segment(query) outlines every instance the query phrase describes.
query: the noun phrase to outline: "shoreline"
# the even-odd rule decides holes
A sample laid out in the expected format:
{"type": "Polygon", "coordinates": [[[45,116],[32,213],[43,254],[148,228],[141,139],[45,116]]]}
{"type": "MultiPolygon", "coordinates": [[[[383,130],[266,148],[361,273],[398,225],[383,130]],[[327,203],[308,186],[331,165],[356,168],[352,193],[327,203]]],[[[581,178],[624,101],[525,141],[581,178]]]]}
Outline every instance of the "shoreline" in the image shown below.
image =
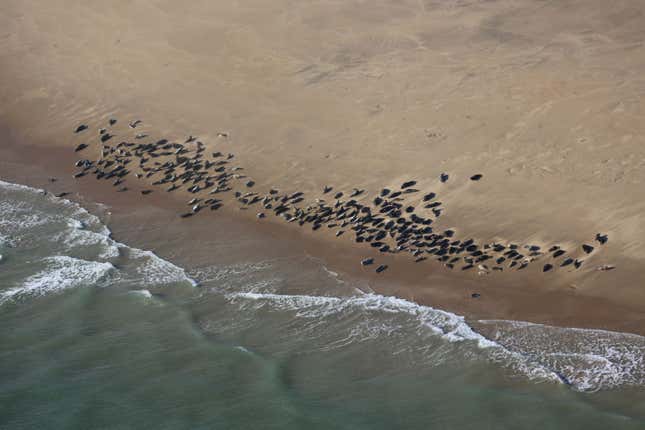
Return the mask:
{"type": "MultiPolygon", "coordinates": [[[[528,275],[510,280],[499,277],[474,277],[446,271],[437,264],[431,263],[421,268],[411,260],[393,256],[391,269],[380,275],[365,271],[358,262],[366,255],[366,249],[358,249],[345,241],[335,242],[309,231],[292,227],[288,224],[233,216],[234,209],[230,208],[220,213],[182,221],[193,223],[200,235],[209,235],[209,223],[215,220],[238,229],[251,230],[268,249],[277,244],[291,248],[322,261],[327,269],[339,274],[340,278],[355,283],[357,287],[383,295],[399,297],[416,303],[464,316],[466,320],[497,319],[521,321],[565,327],[600,329],[645,335],[642,310],[615,303],[607,299],[582,295],[571,289],[546,289],[528,275]],[[476,291],[482,296],[475,300],[469,296],[476,291]]],[[[181,206],[179,197],[155,194],[142,201],[134,189],[127,193],[116,193],[111,185],[90,180],[78,181],[72,179],[74,156],[72,148],[53,146],[29,147],[21,144],[19,151],[15,145],[3,145],[1,150],[3,179],[41,188],[78,193],[67,197],[79,202],[101,203],[108,205],[113,213],[113,220],[107,224],[115,233],[115,239],[137,246],[137,241],[146,240],[145,232],[129,233],[141,228],[119,219],[130,211],[145,206],[153,206],[179,213],[181,206]],[[57,177],[58,181],[52,184],[47,182],[47,177],[57,177]],[[53,159],[60,161],[52,166],[47,162],[53,159]],[[67,157],[70,162],[60,162],[67,157]]],[[[172,256],[161,253],[160,257],[173,261],[172,256]]],[[[183,267],[186,262],[177,262],[183,267]]]]}
{"type": "MultiPolygon", "coordinates": [[[[454,229],[456,238],[484,245],[499,244],[565,249],[567,258],[586,258],[581,268],[564,267],[549,254],[520,271],[507,265],[503,273],[478,276],[469,251],[454,254],[473,267],[451,271],[429,260],[416,265],[411,258],[379,255],[374,248],[353,246],[347,233],[337,240],[326,226],[315,232],[268,218],[258,223],[254,210],[240,211],[225,205],[216,215],[173,222],[179,241],[211,236],[216,223],[255,232],[268,253],[285,244],[323,260],[332,270],[380,292],[426,303],[474,318],[502,318],[645,333],[645,233],[643,189],[645,182],[645,123],[642,118],[645,62],[641,17],[645,5],[631,0],[609,7],[601,1],[583,8],[557,3],[535,7],[534,1],[488,2],[474,4],[385,2],[369,5],[332,2],[316,4],[202,2],[189,9],[173,3],[143,3],[127,7],[102,8],[61,0],[44,3],[28,0],[3,4],[0,22],[5,30],[0,52],[0,135],[3,160],[23,163],[12,174],[27,185],[50,186],[42,175],[64,177],[56,191],[77,191],[82,198],[112,205],[123,235],[139,234],[125,215],[143,204],[189,211],[179,195],[170,202],[155,192],[144,200],[136,191],[117,193],[109,185],[86,178],[72,182],[74,149],[86,136],[72,134],[79,122],[88,123],[93,140],[113,115],[127,131],[128,121],[142,118],[141,131],[182,143],[189,132],[201,138],[209,148],[234,153],[247,175],[260,186],[274,186],[285,193],[304,192],[310,202],[329,184],[340,190],[364,189],[371,200],[385,187],[398,190],[404,181],[417,180],[420,192],[437,191],[447,211],[435,218],[438,233],[454,229]],[[372,256],[391,267],[379,276],[360,267],[361,259],[372,256]],[[601,249],[593,239],[599,232],[610,239],[601,249]],[[595,250],[586,254],[581,244],[596,244],[595,250]],[[445,172],[451,176],[445,184],[438,178],[445,172]],[[612,271],[595,270],[605,265],[616,266],[612,271]],[[484,174],[480,181],[469,181],[474,174],[484,174]]],[[[404,231],[376,224],[372,232],[364,219],[352,223],[375,237],[383,233],[408,236],[416,251],[424,247],[430,260],[436,239],[418,239],[419,224],[408,215],[404,231]]]]}

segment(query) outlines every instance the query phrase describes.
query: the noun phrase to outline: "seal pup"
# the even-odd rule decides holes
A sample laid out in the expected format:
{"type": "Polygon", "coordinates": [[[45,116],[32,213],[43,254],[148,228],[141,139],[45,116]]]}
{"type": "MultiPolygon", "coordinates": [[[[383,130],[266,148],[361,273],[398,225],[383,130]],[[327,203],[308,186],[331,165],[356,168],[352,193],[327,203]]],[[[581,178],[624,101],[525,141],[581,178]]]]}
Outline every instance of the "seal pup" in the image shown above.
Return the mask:
{"type": "Polygon", "coordinates": [[[597,233],[594,239],[602,245],[606,244],[608,240],[608,235],[606,234],[597,233]]]}
{"type": "Polygon", "coordinates": [[[75,149],[75,152],[79,152],[88,147],[88,145],[84,143],[80,143],[75,149]]]}
{"type": "Polygon", "coordinates": [[[374,262],[374,258],[366,258],[361,261],[361,265],[365,266],[372,265],[374,262]]]}
{"type": "Polygon", "coordinates": [[[147,195],[151,193],[153,191],[151,190],[142,190],[141,193],[143,195],[147,195]]]}
{"type": "Polygon", "coordinates": [[[583,244],[582,247],[583,251],[587,254],[591,254],[589,253],[593,252],[594,248],[593,246],[587,244],[583,244]]]}
{"type": "Polygon", "coordinates": [[[323,193],[326,194],[330,192],[331,190],[332,192],[333,187],[329,186],[325,186],[323,190],[323,193]]]}
{"type": "Polygon", "coordinates": [[[381,273],[387,269],[389,267],[386,265],[381,265],[376,269],[376,273],[381,273]]]}
{"type": "Polygon", "coordinates": [[[134,129],[135,128],[141,123],[143,122],[137,118],[136,120],[134,120],[129,123],[129,127],[134,129]]]}
{"type": "Polygon", "coordinates": [[[553,265],[548,263],[543,266],[543,272],[547,272],[553,269],[553,265]]]}
{"type": "Polygon", "coordinates": [[[110,126],[112,126],[117,123],[117,120],[114,118],[110,118],[109,121],[108,120],[110,126]]]}
{"type": "Polygon", "coordinates": [[[472,181],[478,181],[484,176],[481,174],[476,174],[470,177],[471,182],[472,181]]]}
{"type": "Polygon", "coordinates": [[[413,180],[411,180],[403,183],[400,188],[403,189],[409,188],[410,187],[416,185],[417,182],[413,180]]]}
{"type": "Polygon", "coordinates": [[[447,182],[448,178],[449,180],[449,175],[446,173],[441,173],[440,176],[440,181],[443,183],[447,182]]]}
{"type": "Polygon", "coordinates": [[[81,124],[75,129],[74,133],[79,133],[89,128],[86,124],[81,124]]]}

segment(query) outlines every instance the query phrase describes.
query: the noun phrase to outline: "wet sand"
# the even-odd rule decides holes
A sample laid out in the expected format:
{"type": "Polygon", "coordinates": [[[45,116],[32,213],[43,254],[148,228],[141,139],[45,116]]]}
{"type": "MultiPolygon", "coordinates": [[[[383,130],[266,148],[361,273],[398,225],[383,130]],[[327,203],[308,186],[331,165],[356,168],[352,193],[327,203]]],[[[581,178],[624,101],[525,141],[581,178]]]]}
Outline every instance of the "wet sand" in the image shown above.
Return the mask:
{"type": "MultiPolygon", "coordinates": [[[[379,277],[358,264],[374,250],[270,220],[260,222],[232,207],[216,215],[186,220],[190,227],[172,232],[179,238],[208,233],[214,222],[256,229],[269,250],[283,242],[325,261],[328,268],[358,281],[366,280],[374,291],[396,295],[475,318],[502,318],[645,333],[645,291],[642,287],[645,240],[642,185],[645,179],[645,131],[641,120],[644,60],[642,6],[633,0],[609,6],[602,2],[452,4],[381,2],[368,6],[352,2],[289,6],[244,3],[244,7],[196,1],[187,9],[167,1],[97,8],[69,1],[7,2],[1,5],[0,23],[5,30],[0,57],[3,178],[43,187],[47,176],[71,177],[77,141],[71,132],[78,123],[87,122],[93,134],[111,115],[124,122],[141,116],[149,132],[178,139],[194,133],[205,142],[234,152],[248,175],[262,185],[317,195],[326,183],[341,189],[365,188],[371,198],[382,186],[397,187],[403,180],[416,179],[423,188],[438,189],[447,209],[439,225],[485,241],[510,241],[579,247],[600,232],[609,234],[609,243],[587,260],[583,270],[541,274],[541,264],[522,272],[489,276],[445,270],[440,264],[416,264],[394,255],[388,271],[379,277]],[[609,273],[593,270],[604,263],[618,267],[609,273]],[[475,172],[485,175],[476,185],[466,179],[475,172]],[[441,186],[437,176],[445,170],[452,178],[441,186]],[[221,131],[230,134],[224,143],[217,135],[221,131]],[[476,301],[469,296],[475,291],[483,295],[476,301]]],[[[86,199],[111,205],[115,213],[132,211],[140,205],[154,205],[176,214],[186,204],[152,195],[144,201],[137,192],[115,193],[113,188],[90,179],[56,183],[57,191],[75,190],[86,199]]]]}
{"type": "Polygon", "coordinates": [[[426,305],[464,315],[470,319],[497,319],[520,320],[569,327],[599,328],[643,334],[643,313],[639,306],[630,306],[610,299],[589,297],[561,284],[559,289],[545,287],[539,266],[507,277],[478,275],[473,272],[449,271],[436,262],[417,264],[410,257],[396,255],[384,256],[370,248],[356,246],[352,241],[338,240],[326,232],[313,232],[307,228],[299,228],[275,218],[256,220],[251,213],[242,217],[230,203],[223,212],[202,214],[185,220],[177,216],[185,210],[187,195],[156,192],[142,198],[135,184],[127,193],[117,193],[111,183],[90,178],[83,180],[72,179],[73,164],[51,163],[51,159],[63,159],[69,155],[69,149],[23,146],[17,152],[15,144],[1,150],[3,179],[46,189],[53,193],[70,192],[66,197],[91,208],[98,204],[107,205],[111,214],[107,221],[117,240],[157,252],[160,256],[188,268],[206,264],[213,246],[221,247],[240,237],[253,236],[254,246],[244,248],[247,255],[226,255],[231,260],[222,263],[238,263],[250,258],[278,258],[297,255],[307,255],[320,261],[325,267],[362,290],[400,297],[426,305]],[[374,267],[364,268],[358,263],[367,256],[372,256],[390,267],[383,275],[374,273],[374,267]],[[166,234],[160,238],[156,233],[161,225],[166,234]],[[482,296],[476,300],[470,297],[475,291],[482,296]],[[57,178],[56,182],[49,182],[52,177],[57,178]],[[180,260],[175,260],[176,255],[183,256],[180,260]]]}

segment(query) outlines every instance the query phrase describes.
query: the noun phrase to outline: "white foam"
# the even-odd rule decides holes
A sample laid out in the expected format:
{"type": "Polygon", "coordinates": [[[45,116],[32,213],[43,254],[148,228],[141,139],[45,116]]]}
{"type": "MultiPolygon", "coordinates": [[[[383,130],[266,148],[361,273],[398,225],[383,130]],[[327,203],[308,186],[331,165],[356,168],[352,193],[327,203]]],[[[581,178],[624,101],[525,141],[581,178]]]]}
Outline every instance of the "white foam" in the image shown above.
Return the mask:
{"type": "Polygon", "coordinates": [[[187,282],[194,286],[198,285],[197,281],[188,276],[183,268],[177,266],[159,257],[151,251],[146,251],[135,248],[129,248],[130,258],[139,260],[136,266],[137,273],[142,277],[142,281],[147,283],[162,284],[187,282]]]}
{"type": "Polygon", "coordinates": [[[17,191],[42,192],[43,190],[20,184],[8,182],[1,180],[0,181],[0,187],[10,191],[17,191]]]}
{"type": "Polygon", "coordinates": [[[141,296],[147,299],[151,299],[152,298],[152,294],[149,290],[145,289],[141,289],[143,290],[133,290],[129,292],[132,294],[133,294],[141,296]]]}
{"type": "Polygon", "coordinates": [[[556,327],[519,321],[495,321],[487,320],[478,322],[485,325],[492,325],[495,329],[491,335],[492,339],[510,349],[533,359],[552,369],[563,377],[578,391],[593,391],[627,385],[645,385],[645,337],[633,334],[614,332],[603,330],[556,327]]]}
{"type": "Polygon", "coordinates": [[[57,292],[71,288],[85,286],[94,286],[100,281],[104,279],[115,268],[109,263],[104,263],[92,261],[88,261],[65,256],[46,257],[43,261],[48,265],[46,269],[26,279],[21,286],[13,288],[0,292],[0,303],[23,295],[40,296],[50,293],[57,292]]]}
{"type": "Polygon", "coordinates": [[[509,350],[476,332],[466,323],[463,317],[448,312],[417,304],[403,299],[372,294],[365,294],[347,297],[307,296],[309,295],[285,295],[269,293],[253,293],[245,292],[226,295],[232,302],[243,300],[258,302],[257,308],[268,306],[276,309],[295,312],[296,317],[320,321],[327,317],[356,313],[361,317],[362,321],[352,321],[353,327],[347,338],[335,341],[334,347],[379,336],[388,335],[400,329],[396,322],[383,318],[383,314],[391,314],[395,319],[401,316],[409,317],[419,329],[423,329],[451,343],[460,343],[467,342],[475,346],[481,351],[487,351],[486,356],[491,360],[535,380],[560,382],[561,378],[557,373],[522,355],[509,350]]]}
{"type": "Polygon", "coordinates": [[[345,281],[340,277],[338,273],[333,271],[328,268],[323,264],[321,266],[324,272],[339,285],[345,285],[345,281]]]}
{"type": "Polygon", "coordinates": [[[109,237],[109,229],[107,235],[104,231],[96,232],[85,229],[85,224],[77,220],[71,218],[67,220],[69,228],[53,236],[52,241],[64,243],[68,248],[88,246],[99,246],[101,251],[98,257],[102,259],[109,259],[119,257],[119,244],[109,237]]]}
{"type": "Polygon", "coordinates": [[[267,271],[273,267],[269,261],[261,261],[263,262],[251,263],[242,263],[225,266],[209,266],[193,270],[191,273],[202,282],[215,282],[223,280],[230,280],[243,275],[245,276],[261,272],[267,271]]]}
{"type": "MultiPolygon", "coordinates": [[[[17,235],[36,226],[56,222],[63,223],[67,228],[52,236],[50,240],[56,244],[63,243],[67,248],[59,252],[64,253],[74,247],[97,246],[101,249],[98,258],[104,260],[115,258],[121,254],[120,250],[127,250],[131,258],[140,260],[136,271],[140,277],[137,281],[144,283],[164,284],[168,283],[187,282],[196,287],[197,282],[188,276],[183,269],[159,257],[151,252],[129,247],[112,239],[110,230],[98,218],[76,203],[69,200],[48,194],[46,201],[54,206],[51,212],[45,212],[34,207],[34,205],[18,196],[13,199],[5,201],[0,201],[0,213],[14,215],[9,217],[3,216],[0,220],[0,233],[10,229],[6,226],[13,227],[9,232],[17,235]],[[51,215],[55,210],[58,215],[51,215]]],[[[0,191],[17,191],[27,193],[32,196],[37,195],[39,202],[43,200],[43,191],[32,187],[0,181],[0,191]]]]}
{"type": "Polygon", "coordinates": [[[402,299],[374,294],[366,294],[341,298],[337,297],[251,293],[230,293],[229,298],[243,298],[261,301],[268,301],[282,309],[296,311],[299,317],[316,318],[344,312],[347,308],[359,308],[364,311],[405,314],[418,318],[429,328],[451,342],[470,340],[476,341],[480,347],[487,348],[497,345],[472,330],[465,322],[463,317],[444,311],[421,305],[402,299]]]}

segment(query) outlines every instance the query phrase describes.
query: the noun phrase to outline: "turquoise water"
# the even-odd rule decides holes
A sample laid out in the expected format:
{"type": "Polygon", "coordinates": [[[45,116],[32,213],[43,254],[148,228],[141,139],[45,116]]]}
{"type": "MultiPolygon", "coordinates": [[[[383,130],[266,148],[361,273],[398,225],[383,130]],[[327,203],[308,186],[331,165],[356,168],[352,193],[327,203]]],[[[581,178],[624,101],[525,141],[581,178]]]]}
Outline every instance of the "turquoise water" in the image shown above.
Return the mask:
{"type": "MultiPolygon", "coordinates": [[[[222,236],[218,248],[182,268],[151,253],[114,241],[104,221],[109,211],[93,215],[80,206],[27,187],[0,182],[0,428],[17,429],[50,428],[275,429],[505,429],[530,428],[645,429],[645,337],[601,331],[564,329],[510,321],[469,321],[449,313],[397,299],[362,293],[316,260],[299,254],[274,255],[261,249],[249,258],[243,244],[222,236]]],[[[168,242],[160,248],[180,247],[168,242]]]]}

